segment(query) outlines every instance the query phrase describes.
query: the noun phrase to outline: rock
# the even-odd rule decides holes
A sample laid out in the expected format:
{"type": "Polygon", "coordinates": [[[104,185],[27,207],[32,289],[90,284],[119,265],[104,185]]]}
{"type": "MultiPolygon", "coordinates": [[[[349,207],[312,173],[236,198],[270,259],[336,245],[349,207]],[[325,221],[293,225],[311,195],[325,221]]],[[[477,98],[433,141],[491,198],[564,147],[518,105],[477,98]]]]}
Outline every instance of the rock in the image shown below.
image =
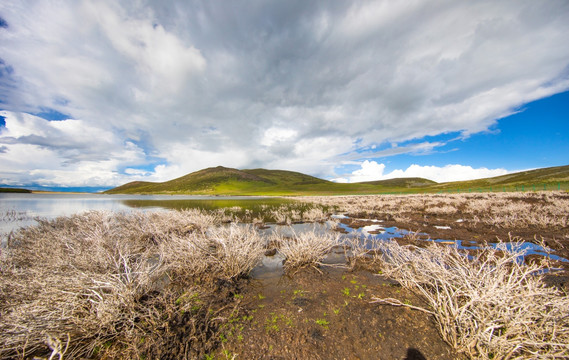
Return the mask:
{"type": "Polygon", "coordinates": [[[273,256],[276,254],[277,250],[274,248],[272,249],[266,250],[264,254],[264,255],[268,257],[273,256]]]}

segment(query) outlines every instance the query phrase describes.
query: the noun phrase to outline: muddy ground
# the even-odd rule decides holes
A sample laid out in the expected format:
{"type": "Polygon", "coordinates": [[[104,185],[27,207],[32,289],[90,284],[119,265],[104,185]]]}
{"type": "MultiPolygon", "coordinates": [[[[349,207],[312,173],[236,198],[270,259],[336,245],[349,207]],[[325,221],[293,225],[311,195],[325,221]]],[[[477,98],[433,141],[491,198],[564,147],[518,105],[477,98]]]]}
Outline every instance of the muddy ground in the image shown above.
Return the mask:
{"type": "Polygon", "coordinates": [[[408,308],[372,303],[374,297],[399,299],[406,303],[421,306],[421,301],[415,295],[384,278],[365,271],[352,272],[332,267],[324,267],[317,270],[308,268],[299,271],[292,276],[272,277],[251,280],[241,293],[233,295],[242,302],[239,309],[221,329],[221,344],[215,358],[259,359],[461,359],[460,355],[453,351],[440,337],[433,319],[426,313],[408,308]]]}

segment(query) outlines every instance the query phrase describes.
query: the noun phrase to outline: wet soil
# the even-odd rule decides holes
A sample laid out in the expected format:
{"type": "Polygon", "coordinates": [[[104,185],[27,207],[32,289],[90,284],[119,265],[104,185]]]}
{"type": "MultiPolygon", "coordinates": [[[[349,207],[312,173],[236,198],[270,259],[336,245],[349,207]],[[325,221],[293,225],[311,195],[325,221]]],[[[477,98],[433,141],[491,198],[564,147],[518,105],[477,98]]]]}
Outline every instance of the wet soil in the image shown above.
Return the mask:
{"type": "MultiPolygon", "coordinates": [[[[546,228],[535,226],[513,228],[492,226],[464,218],[461,213],[443,216],[427,216],[418,212],[405,215],[406,221],[395,221],[388,215],[377,214],[372,220],[380,220],[383,227],[392,227],[417,233],[416,240],[434,240],[443,241],[447,240],[450,245],[459,239],[463,246],[479,246],[502,241],[509,242],[512,238],[538,244],[542,241],[553,250],[553,254],[569,260],[569,227],[550,227],[546,228]]],[[[340,221],[353,228],[357,228],[379,223],[367,219],[361,218],[362,214],[348,214],[349,218],[340,221]]],[[[404,244],[413,243],[407,237],[396,238],[399,243],[404,244]]],[[[569,262],[561,262],[556,264],[569,270],[569,262]]]]}
{"type": "MultiPolygon", "coordinates": [[[[468,214],[458,211],[454,213],[435,216],[418,211],[404,213],[404,221],[396,221],[390,213],[376,213],[372,215],[368,213],[348,213],[340,222],[354,229],[379,223],[384,228],[392,227],[414,233],[414,236],[404,236],[392,238],[402,245],[411,244],[422,247],[428,245],[432,240],[444,245],[453,245],[458,241],[462,247],[466,247],[472,252],[474,248],[502,241],[506,242],[514,240],[537,244],[544,244],[549,247],[554,258],[563,258],[559,260],[549,260],[551,267],[563,270],[550,273],[545,278],[546,283],[569,293],[569,227],[563,226],[535,226],[513,227],[492,226],[472,219],[472,214],[468,214]]],[[[519,197],[509,199],[513,201],[524,202],[535,205],[540,199],[519,197]]],[[[543,255],[532,254],[526,257],[526,261],[539,261],[544,259],[543,255]]]]}
{"type": "Polygon", "coordinates": [[[419,306],[423,305],[415,295],[383,277],[363,271],[353,272],[332,267],[323,267],[317,270],[311,268],[303,269],[291,276],[282,276],[251,280],[241,293],[235,295],[241,302],[239,309],[222,328],[221,344],[216,354],[218,358],[255,359],[462,359],[441,338],[431,316],[423,312],[407,308],[373,303],[373,297],[398,299],[403,302],[419,306]]]}

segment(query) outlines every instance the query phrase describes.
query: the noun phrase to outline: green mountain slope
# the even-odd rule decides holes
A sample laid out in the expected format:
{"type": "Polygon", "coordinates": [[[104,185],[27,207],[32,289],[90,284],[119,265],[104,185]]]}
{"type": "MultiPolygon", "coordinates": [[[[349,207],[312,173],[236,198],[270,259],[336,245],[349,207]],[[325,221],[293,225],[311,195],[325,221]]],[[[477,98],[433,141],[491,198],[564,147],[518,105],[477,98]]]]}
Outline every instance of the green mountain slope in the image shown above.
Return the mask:
{"type": "Polygon", "coordinates": [[[359,184],[364,184],[377,185],[388,188],[423,188],[438,184],[434,181],[422,178],[412,177],[414,178],[399,178],[383,180],[375,181],[361,183],[359,184]]]}
{"type": "Polygon", "coordinates": [[[569,166],[547,168],[521,172],[490,178],[459,182],[439,183],[421,178],[404,178],[348,184],[332,182],[296,172],[280,170],[252,169],[241,170],[218,166],[201,170],[172,180],[160,183],[144,182],[132,182],[104,192],[110,194],[179,194],[214,195],[325,195],[348,194],[367,194],[408,192],[436,192],[449,190],[484,189],[485,191],[502,189],[515,190],[517,186],[538,184],[541,190],[543,184],[569,184],[569,166]]]}
{"type": "Polygon", "coordinates": [[[431,187],[433,190],[458,189],[473,189],[482,188],[486,190],[490,188],[497,190],[501,189],[514,190],[523,186],[536,186],[536,189],[543,189],[543,185],[550,185],[550,189],[554,189],[553,185],[562,184],[566,187],[569,182],[569,165],[567,166],[551,167],[525,171],[494,177],[467,181],[451,182],[437,184],[431,187]]]}

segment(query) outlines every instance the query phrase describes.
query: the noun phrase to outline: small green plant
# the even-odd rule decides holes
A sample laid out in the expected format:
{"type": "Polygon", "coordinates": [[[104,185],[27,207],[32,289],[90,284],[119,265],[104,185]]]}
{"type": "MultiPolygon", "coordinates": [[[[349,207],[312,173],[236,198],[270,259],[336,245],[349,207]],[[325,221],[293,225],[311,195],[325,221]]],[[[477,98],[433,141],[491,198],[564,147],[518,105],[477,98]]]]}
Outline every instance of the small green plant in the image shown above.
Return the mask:
{"type": "Polygon", "coordinates": [[[357,297],[359,298],[357,299],[363,299],[365,297],[365,293],[361,292],[360,292],[357,297]]]}
{"type": "Polygon", "coordinates": [[[261,300],[265,299],[267,297],[261,294],[258,294],[258,299],[261,300]]]}
{"type": "Polygon", "coordinates": [[[230,351],[226,349],[224,349],[223,352],[224,356],[225,354],[226,359],[233,359],[234,357],[232,353],[230,351]]]}
{"type": "Polygon", "coordinates": [[[350,289],[347,287],[346,287],[342,290],[342,294],[345,296],[350,296],[350,289]]]}
{"type": "Polygon", "coordinates": [[[321,326],[325,328],[326,329],[328,329],[328,325],[330,324],[329,321],[328,321],[324,319],[319,319],[315,320],[316,323],[321,326]]]}
{"type": "Polygon", "coordinates": [[[337,315],[338,315],[340,311],[339,307],[338,309],[333,309],[334,314],[337,315]]]}
{"type": "Polygon", "coordinates": [[[236,293],[235,295],[234,293],[234,299],[242,299],[245,297],[241,294],[236,293]]]}

